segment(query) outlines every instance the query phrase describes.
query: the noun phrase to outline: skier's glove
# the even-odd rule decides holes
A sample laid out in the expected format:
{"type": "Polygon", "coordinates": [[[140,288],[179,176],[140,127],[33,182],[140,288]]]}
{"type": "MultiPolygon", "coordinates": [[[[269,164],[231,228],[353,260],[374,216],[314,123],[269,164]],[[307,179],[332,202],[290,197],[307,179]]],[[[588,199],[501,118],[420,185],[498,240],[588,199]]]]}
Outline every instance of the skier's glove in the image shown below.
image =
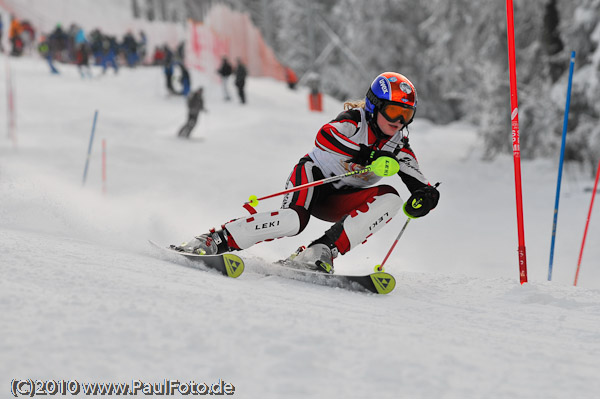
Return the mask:
{"type": "Polygon", "coordinates": [[[360,150],[351,160],[351,162],[364,166],[371,165],[371,170],[377,175],[382,177],[394,175],[399,171],[399,164],[394,154],[390,151],[374,150],[364,144],[360,144],[360,150]]]}
{"type": "Polygon", "coordinates": [[[426,215],[437,206],[440,194],[438,190],[433,186],[425,186],[425,187],[415,190],[403,206],[404,213],[410,218],[418,218],[426,215]]]}
{"type": "Polygon", "coordinates": [[[358,152],[350,161],[357,164],[364,166],[370,165],[373,161],[382,156],[385,156],[395,158],[394,154],[392,152],[379,150],[373,150],[368,146],[364,144],[360,144],[360,148],[358,152]]]}

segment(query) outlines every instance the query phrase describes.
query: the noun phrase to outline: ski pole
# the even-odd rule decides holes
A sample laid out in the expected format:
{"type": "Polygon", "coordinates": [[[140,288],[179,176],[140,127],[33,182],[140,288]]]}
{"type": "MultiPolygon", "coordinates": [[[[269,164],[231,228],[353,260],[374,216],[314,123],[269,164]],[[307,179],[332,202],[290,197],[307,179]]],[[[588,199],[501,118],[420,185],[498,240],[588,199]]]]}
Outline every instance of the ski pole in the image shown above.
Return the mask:
{"type": "Polygon", "coordinates": [[[255,195],[251,195],[246,203],[242,206],[252,214],[256,213],[254,207],[257,207],[259,201],[294,192],[340,180],[346,177],[372,172],[379,176],[390,176],[397,173],[399,170],[399,166],[397,160],[392,160],[390,157],[382,156],[373,161],[372,163],[363,169],[351,171],[343,174],[308,183],[259,198],[255,195]]]}
{"type": "MultiPolygon", "coordinates": [[[[375,271],[384,271],[384,266],[394,249],[405,230],[411,219],[412,218],[407,218],[407,219],[402,228],[385,257],[383,261],[380,265],[376,265],[375,267],[375,271]]],[[[439,182],[434,185],[435,189],[436,188],[442,183],[439,182]]]]}
{"type": "Polygon", "coordinates": [[[244,203],[243,207],[248,210],[252,214],[257,212],[253,208],[258,205],[259,201],[294,192],[325,184],[339,180],[343,179],[343,178],[360,174],[366,173],[371,171],[371,164],[364,169],[352,171],[347,173],[307,183],[282,191],[268,195],[259,198],[255,195],[251,195],[248,201],[244,203]]]}
{"type": "Polygon", "coordinates": [[[403,234],[405,230],[411,219],[412,218],[407,218],[407,219],[402,228],[400,232],[396,238],[381,264],[376,266],[375,269],[377,271],[384,271],[384,266],[389,257],[393,251],[396,245],[403,234]]]}

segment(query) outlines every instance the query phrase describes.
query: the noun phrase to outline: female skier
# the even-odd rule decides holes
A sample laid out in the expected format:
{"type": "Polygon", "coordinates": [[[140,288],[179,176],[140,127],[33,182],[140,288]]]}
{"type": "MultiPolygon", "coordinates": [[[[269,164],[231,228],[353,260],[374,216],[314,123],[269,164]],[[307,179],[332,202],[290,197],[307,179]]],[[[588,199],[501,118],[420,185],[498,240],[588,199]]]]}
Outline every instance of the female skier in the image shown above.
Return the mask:
{"type": "Polygon", "coordinates": [[[249,248],[258,242],[299,234],[306,227],[311,216],[334,223],[325,233],[288,259],[293,266],[332,273],[334,258],[353,249],[379,230],[403,207],[405,214],[411,218],[423,217],[438,204],[439,193],[435,187],[430,185],[420,170],[415,156],[408,143],[408,125],[413,121],[417,103],[417,93],[412,83],[402,74],[386,71],[375,78],[364,100],[344,103],[344,111],[320,129],[311,152],[301,158],[292,171],[286,185],[287,189],[318,180],[360,169],[384,161],[392,166],[377,174],[371,171],[346,177],[337,181],[286,194],[280,209],[240,218],[224,224],[219,230],[214,229],[174,248],[181,251],[205,255],[211,255],[249,248]],[[397,173],[412,194],[404,205],[397,191],[390,185],[374,185],[384,176],[397,173]]]}

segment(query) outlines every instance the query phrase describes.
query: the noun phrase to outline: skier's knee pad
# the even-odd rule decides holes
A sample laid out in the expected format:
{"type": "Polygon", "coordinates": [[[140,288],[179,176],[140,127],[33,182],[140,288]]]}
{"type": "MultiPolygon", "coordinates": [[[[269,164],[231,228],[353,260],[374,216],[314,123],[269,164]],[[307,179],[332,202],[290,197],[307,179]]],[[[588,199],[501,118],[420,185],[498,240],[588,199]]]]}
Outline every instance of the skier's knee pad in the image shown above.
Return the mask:
{"type": "Polygon", "coordinates": [[[281,209],[277,211],[258,213],[248,217],[238,219],[225,224],[224,226],[233,238],[240,249],[246,249],[259,242],[298,234],[300,230],[300,220],[297,212],[291,209],[281,209]]]}
{"type": "Polygon", "coordinates": [[[354,248],[364,242],[373,234],[380,230],[383,226],[391,220],[401,208],[403,203],[402,199],[395,193],[389,192],[382,195],[375,196],[372,201],[351,212],[348,216],[343,219],[342,224],[343,230],[335,242],[337,249],[343,254],[354,248]]]}

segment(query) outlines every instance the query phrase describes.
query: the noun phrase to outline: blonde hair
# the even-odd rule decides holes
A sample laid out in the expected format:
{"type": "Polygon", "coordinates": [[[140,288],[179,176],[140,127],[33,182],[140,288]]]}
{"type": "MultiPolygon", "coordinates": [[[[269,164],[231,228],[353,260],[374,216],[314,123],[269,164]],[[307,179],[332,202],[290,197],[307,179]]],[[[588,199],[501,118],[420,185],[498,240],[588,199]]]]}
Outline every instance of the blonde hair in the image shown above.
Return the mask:
{"type": "Polygon", "coordinates": [[[366,104],[364,99],[360,100],[349,100],[345,102],[343,106],[345,111],[353,108],[365,108],[365,106],[366,104]]]}

